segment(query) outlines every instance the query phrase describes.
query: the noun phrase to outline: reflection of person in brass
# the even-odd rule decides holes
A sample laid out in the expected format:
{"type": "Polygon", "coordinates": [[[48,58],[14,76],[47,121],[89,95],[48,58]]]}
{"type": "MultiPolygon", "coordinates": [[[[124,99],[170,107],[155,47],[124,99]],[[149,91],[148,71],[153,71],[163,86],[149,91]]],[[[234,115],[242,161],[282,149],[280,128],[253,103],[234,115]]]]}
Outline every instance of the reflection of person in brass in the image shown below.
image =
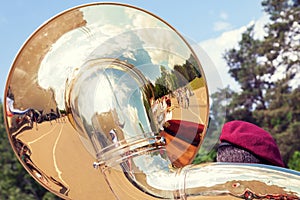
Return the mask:
{"type": "Polygon", "coordinates": [[[188,109],[190,104],[190,92],[187,86],[184,90],[184,108],[188,109]]]}
{"type": "MultiPolygon", "coordinates": [[[[125,161],[120,164],[121,167],[126,176],[130,176],[132,179],[134,176],[134,172],[132,168],[132,157],[131,157],[129,152],[126,152],[121,156],[125,156],[123,157],[128,159],[124,159],[125,161]]],[[[117,130],[114,128],[112,129],[111,129],[109,133],[111,137],[111,140],[115,146],[116,147],[120,146],[119,145],[118,142],[119,142],[117,134],[117,130]]],[[[95,167],[93,168],[98,168],[98,166],[99,166],[97,162],[94,162],[93,166],[95,167]]]]}
{"type": "Polygon", "coordinates": [[[218,148],[217,157],[217,162],[227,162],[250,163],[257,163],[264,164],[273,165],[281,167],[285,167],[281,157],[280,152],[275,141],[269,133],[261,128],[253,124],[247,122],[241,121],[233,121],[225,124],[222,130],[220,138],[220,143],[218,148]]]}
{"type": "Polygon", "coordinates": [[[162,127],[164,122],[165,122],[165,111],[166,107],[165,98],[163,97],[162,96],[159,100],[158,98],[157,114],[157,119],[159,126],[159,127],[161,130],[164,128],[162,127]]]}
{"type": "Polygon", "coordinates": [[[164,96],[154,101],[152,99],[151,105],[152,113],[154,117],[155,121],[154,123],[156,123],[160,130],[163,130],[163,124],[167,121],[172,119],[173,117],[172,111],[174,108],[172,107],[171,100],[168,96],[164,96]]]}
{"type": "Polygon", "coordinates": [[[117,142],[118,144],[118,139],[116,131],[116,129],[111,129],[109,133],[111,137],[112,142],[114,143],[116,147],[118,146],[117,142]]]}
{"type": "Polygon", "coordinates": [[[52,124],[52,120],[56,120],[57,121],[58,116],[56,112],[55,113],[54,109],[51,108],[49,113],[45,114],[45,119],[51,123],[49,124],[52,124]]]}
{"type": "Polygon", "coordinates": [[[29,125],[32,126],[30,118],[28,114],[30,111],[30,109],[28,108],[24,110],[20,110],[20,109],[14,107],[14,96],[10,90],[9,89],[6,99],[6,108],[8,124],[11,130],[12,129],[17,129],[25,123],[27,122],[31,124],[29,125]]]}
{"type": "Polygon", "coordinates": [[[165,116],[165,121],[171,120],[172,118],[172,114],[173,116],[172,111],[173,107],[172,109],[171,99],[169,98],[167,98],[166,101],[167,109],[166,107],[165,116]]]}

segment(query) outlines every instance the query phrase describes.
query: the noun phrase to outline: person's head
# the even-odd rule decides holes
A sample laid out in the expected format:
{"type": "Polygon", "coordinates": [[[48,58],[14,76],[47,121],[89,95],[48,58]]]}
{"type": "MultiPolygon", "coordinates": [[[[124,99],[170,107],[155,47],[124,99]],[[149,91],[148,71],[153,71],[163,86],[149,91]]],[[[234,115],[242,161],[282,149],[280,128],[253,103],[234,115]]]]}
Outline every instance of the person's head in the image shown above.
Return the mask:
{"type": "Polygon", "coordinates": [[[242,121],[233,121],[226,123],[223,127],[222,132],[220,136],[220,144],[218,148],[217,155],[217,162],[226,162],[249,163],[257,163],[264,164],[273,165],[281,167],[285,167],[281,157],[280,152],[276,143],[272,136],[268,132],[261,128],[251,123],[246,122],[242,121]]]}

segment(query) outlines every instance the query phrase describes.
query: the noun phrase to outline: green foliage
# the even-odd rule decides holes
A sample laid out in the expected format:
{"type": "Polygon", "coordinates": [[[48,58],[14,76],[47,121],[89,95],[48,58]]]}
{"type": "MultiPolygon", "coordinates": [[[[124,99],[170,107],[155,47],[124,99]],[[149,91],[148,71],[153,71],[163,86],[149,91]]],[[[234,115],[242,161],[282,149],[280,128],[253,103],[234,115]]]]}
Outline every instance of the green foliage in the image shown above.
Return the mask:
{"type": "Polygon", "coordinates": [[[299,121],[297,122],[291,122],[288,126],[285,131],[273,135],[276,140],[279,147],[281,151],[281,154],[285,163],[289,163],[288,162],[294,153],[296,151],[300,151],[300,147],[299,146],[300,142],[299,133],[300,127],[300,123],[299,121]]]}
{"type": "Polygon", "coordinates": [[[265,109],[267,105],[264,99],[264,94],[267,89],[270,88],[272,83],[268,82],[263,76],[259,76],[267,71],[267,66],[260,64],[258,60],[259,54],[257,50],[261,44],[260,40],[254,39],[253,33],[254,27],[252,26],[247,29],[247,31],[242,35],[242,39],[239,43],[239,49],[231,49],[226,52],[224,57],[227,63],[230,68],[229,72],[232,77],[240,84],[242,91],[238,94],[232,94],[232,100],[229,106],[231,118],[235,118],[246,121],[252,122],[256,121],[253,119],[252,112],[255,108],[265,109]]]}
{"type": "Polygon", "coordinates": [[[300,151],[295,151],[290,159],[288,163],[288,167],[291,169],[295,170],[300,171],[300,151]]]}
{"type": "Polygon", "coordinates": [[[211,162],[216,162],[216,158],[217,154],[216,149],[214,149],[208,152],[202,151],[201,151],[198,153],[193,162],[193,164],[197,164],[211,162]]]}
{"type": "Polygon", "coordinates": [[[249,27],[242,35],[238,48],[229,49],[225,53],[224,57],[229,67],[229,73],[241,86],[241,92],[232,92],[230,101],[227,105],[227,112],[226,121],[237,119],[251,122],[269,131],[276,140],[281,152],[283,158],[286,164],[296,150],[300,150],[298,133],[300,120],[300,107],[299,103],[300,97],[300,87],[295,80],[297,72],[299,73],[300,60],[294,56],[300,54],[299,35],[299,29],[295,22],[300,22],[300,6],[298,0],[262,0],[263,9],[269,14],[271,22],[266,25],[265,29],[267,34],[263,39],[257,39],[254,35],[254,26],[249,27]],[[282,72],[282,74],[277,73],[282,72]]]}
{"type": "Polygon", "coordinates": [[[0,161],[0,199],[15,200],[15,199],[30,200],[45,199],[49,200],[60,199],[46,190],[35,181],[20,164],[11,147],[5,130],[3,116],[3,108],[1,100],[0,101],[0,161]]]}

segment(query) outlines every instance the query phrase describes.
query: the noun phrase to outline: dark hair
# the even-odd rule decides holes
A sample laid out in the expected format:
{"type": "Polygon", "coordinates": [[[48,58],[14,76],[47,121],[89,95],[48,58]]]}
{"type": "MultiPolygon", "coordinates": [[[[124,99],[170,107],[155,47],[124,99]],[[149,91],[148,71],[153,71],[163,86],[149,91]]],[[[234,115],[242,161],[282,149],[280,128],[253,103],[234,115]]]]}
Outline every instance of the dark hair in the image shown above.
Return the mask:
{"type": "Polygon", "coordinates": [[[232,145],[223,145],[218,147],[217,156],[217,161],[220,162],[227,162],[246,163],[261,163],[262,165],[263,161],[262,160],[248,151],[234,146],[232,145]]]}

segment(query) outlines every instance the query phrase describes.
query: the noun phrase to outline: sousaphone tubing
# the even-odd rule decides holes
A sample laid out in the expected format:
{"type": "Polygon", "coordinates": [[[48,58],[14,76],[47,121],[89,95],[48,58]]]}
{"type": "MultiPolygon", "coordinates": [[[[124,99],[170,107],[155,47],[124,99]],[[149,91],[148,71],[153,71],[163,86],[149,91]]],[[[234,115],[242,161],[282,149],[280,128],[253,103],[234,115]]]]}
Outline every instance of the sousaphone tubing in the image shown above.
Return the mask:
{"type": "MultiPolygon", "coordinates": [[[[204,136],[208,121],[208,93],[205,79],[200,62],[189,45],[175,29],[158,17],[144,10],[128,5],[113,3],[96,3],[79,6],[62,12],[40,26],[29,38],[21,48],[13,63],[7,80],[5,94],[5,119],[10,142],[21,163],[38,182],[50,191],[63,198],[78,199],[110,199],[114,197],[101,172],[93,167],[101,148],[111,145],[110,140],[103,144],[92,144],[91,138],[99,137],[110,138],[109,131],[115,129],[120,143],[128,143],[135,133],[152,134],[158,137],[164,137],[173,167],[181,167],[191,163],[197,152],[204,136]],[[179,120],[197,124],[197,128],[191,129],[190,137],[177,132],[169,133],[162,131],[168,120],[176,122],[179,120]],[[90,136],[77,119],[85,115],[98,122],[105,124],[98,129],[103,134],[90,136]],[[93,76],[99,69],[93,71],[93,65],[102,65],[107,71],[106,76],[110,76],[110,81],[101,81],[93,76]],[[78,74],[91,70],[87,81],[85,75],[79,76],[78,74]],[[118,94],[113,99],[109,96],[114,92],[118,94]],[[80,110],[81,114],[77,117],[75,109],[80,110]],[[137,110],[143,110],[143,117],[137,110]],[[166,119],[167,112],[172,114],[166,119]],[[76,93],[76,88],[83,97],[76,93]],[[77,100],[79,105],[74,109],[77,100]],[[127,113],[120,113],[126,109],[127,113]]],[[[143,191],[139,194],[143,199],[143,191]]]]}

